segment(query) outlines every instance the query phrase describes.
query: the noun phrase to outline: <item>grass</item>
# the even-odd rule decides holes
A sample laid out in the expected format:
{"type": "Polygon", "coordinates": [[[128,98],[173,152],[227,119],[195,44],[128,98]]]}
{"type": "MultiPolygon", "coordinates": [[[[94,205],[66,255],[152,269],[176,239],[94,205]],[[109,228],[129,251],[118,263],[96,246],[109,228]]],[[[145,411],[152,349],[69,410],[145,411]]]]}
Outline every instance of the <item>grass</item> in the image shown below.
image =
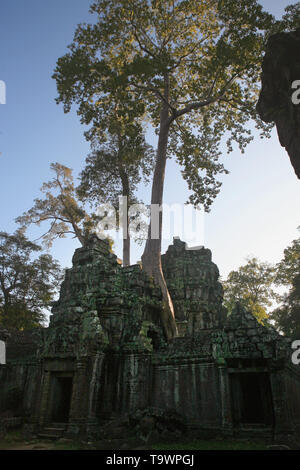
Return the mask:
{"type": "Polygon", "coordinates": [[[152,448],[154,450],[266,450],[267,448],[266,444],[262,442],[258,442],[231,440],[216,441],[212,440],[211,441],[205,440],[195,440],[188,443],[165,444],[161,444],[153,445],[152,448]]]}
{"type": "Polygon", "coordinates": [[[20,431],[18,430],[14,430],[9,432],[8,432],[4,438],[0,441],[0,450],[5,449],[5,446],[8,446],[13,445],[23,440],[22,435],[20,431]]]}
{"type": "MultiPolygon", "coordinates": [[[[267,448],[266,443],[259,441],[233,440],[227,440],[195,440],[183,443],[162,443],[149,446],[149,450],[229,450],[266,450],[267,448]]],[[[64,442],[52,441],[43,441],[39,440],[25,441],[20,431],[10,431],[0,442],[0,450],[7,450],[30,449],[37,450],[41,449],[58,450],[81,450],[90,448],[90,446],[77,441],[64,442]]]]}
{"type": "Polygon", "coordinates": [[[5,438],[0,441],[0,450],[80,450],[87,449],[87,446],[79,442],[74,441],[68,442],[57,442],[49,440],[50,441],[44,441],[36,439],[29,441],[24,440],[23,438],[16,433],[9,432],[5,438]]]}
{"type": "Polygon", "coordinates": [[[74,441],[66,443],[64,442],[55,442],[51,445],[53,446],[52,449],[55,450],[83,450],[87,449],[87,446],[82,444],[82,443],[74,441]]]}

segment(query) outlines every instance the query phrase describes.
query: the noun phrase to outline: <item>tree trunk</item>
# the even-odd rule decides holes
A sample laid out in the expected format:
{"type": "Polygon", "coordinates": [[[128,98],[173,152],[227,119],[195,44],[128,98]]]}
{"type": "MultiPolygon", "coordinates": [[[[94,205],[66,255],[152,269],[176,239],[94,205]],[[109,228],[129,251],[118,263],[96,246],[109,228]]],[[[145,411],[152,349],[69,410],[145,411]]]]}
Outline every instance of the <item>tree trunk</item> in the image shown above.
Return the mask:
{"type": "Polygon", "coordinates": [[[72,225],[75,235],[83,247],[85,244],[86,240],[82,232],[82,231],[72,219],[72,225]]]}
{"type": "Polygon", "coordinates": [[[130,266],[130,240],[129,235],[127,230],[127,238],[124,238],[123,241],[123,266],[130,266]]]}
{"type": "Polygon", "coordinates": [[[9,288],[7,289],[6,290],[3,286],[2,290],[4,299],[3,310],[3,317],[2,319],[4,326],[9,322],[9,316],[10,310],[9,312],[10,302],[11,304],[10,299],[9,288]]]}
{"type": "MultiPolygon", "coordinates": [[[[172,340],[178,333],[175,318],[173,305],[165,280],[162,269],[161,258],[162,221],[162,210],[159,213],[159,223],[158,238],[151,238],[151,227],[153,224],[153,211],[151,214],[148,236],[146,243],[144,252],[142,256],[142,264],[143,270],[157,282],[161,289],[163,298],[163,307],[161,317],[162,324],[165,335],[168,341],[172,340]]],[[[168,106],[163,102],[160,118],[160,127],[157,152],[157,157],[152,187],[151,205],[158,205],[161,207],[163,199],[163,193],[167,155],[167,149],[170,123],[168,113],[168,106]]]]}
{"type": "Polygon", "coordinates": [[[129,185],[128,176],[120,164],[120,173],[122,184],[122,196],[126,198],[125,202],[126,206],[123,209],[122,219],[123,235],[123,266],[130,266],[130,245],[129,222],[128,214],[129,194],[129,185]]]}

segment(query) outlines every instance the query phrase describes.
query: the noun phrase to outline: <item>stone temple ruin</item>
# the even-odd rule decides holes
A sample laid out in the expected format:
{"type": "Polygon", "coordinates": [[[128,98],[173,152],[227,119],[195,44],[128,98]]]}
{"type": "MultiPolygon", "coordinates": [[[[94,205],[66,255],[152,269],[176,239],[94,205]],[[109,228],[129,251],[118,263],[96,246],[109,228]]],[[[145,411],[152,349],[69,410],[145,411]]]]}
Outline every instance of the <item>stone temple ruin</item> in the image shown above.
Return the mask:
{"type": "Polygon", "coordinates": [[[67,270],[58,301],[53,305],[50,326],[31,336],[24,332],[17,335],[0,333],[7,346],[7,363],[0,365],[0,414],[12,407],[34,435],[59,431],[66,436],[97,436],[104,425],[131,415],[150,412],[175,413],[180,416],[187,431],[238,436],[249,433],[277,438],[293,434],[300,429],[300,370],[292,364],[290,342],[273,329],[262,326],[256,319],[237,304],[235,311],[229,316],[222,305],[223,293],[217,266],[213,263],[210,250],[204,248],[188,249],[185,243],[176,238],[162,258],[163,270],[174,305],[179,335],[170,345],[165,342],[160,322],[161,292],[138,266],[122,267],[106,242],[91,237],[85,247],[75,250],[72,268],[67,270]]]}

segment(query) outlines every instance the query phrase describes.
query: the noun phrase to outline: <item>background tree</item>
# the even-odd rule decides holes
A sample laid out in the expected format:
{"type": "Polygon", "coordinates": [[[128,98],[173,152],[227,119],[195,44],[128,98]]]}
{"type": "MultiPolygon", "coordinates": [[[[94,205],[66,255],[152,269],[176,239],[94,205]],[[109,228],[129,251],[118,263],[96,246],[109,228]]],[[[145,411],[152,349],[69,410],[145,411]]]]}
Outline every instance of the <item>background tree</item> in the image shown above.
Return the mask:
{"type": "Polygon", "coordinates": [[[86,165],[80,176],[81,182],[77,190],[77,192],[81,200],[91,202],[95,207],[104,202],[110,202],[118,211],[119,207],[118,200],[119,196],[125,196],[127,203],[127,209],[123,215],[125,220],[120,220],[120,225],[124,226],[123,233],[123,266],[130,266],[130,241],[128,209],[131,204],[137,202],[134,195],[138,185],[143,180],[147,183],[153,168],[154,162],[154,155],[152,147],[146,143],[141,126],[136,123],[129,123],[124,131],[119,124],[114,134],[106,133],[104,142],[100,137],[98,133],[92,137],[92,146],[93,150],[86,160],[86,165]]]}
{"type": "Polygon", "coordinates": [[[291,245],[285,249],[283,259],[276,266],[276,283],[279,285],[289,286],[289,291],[281,296],[281,305],[272,312],[271,317],[278,329],[288,336],[294,339],[300,339],[300,238],[299,238],[292,241],[291,245]]]}
{"type": "Polygon", "coordinates": [[[58,238],[64,238],[67,234],[71,234],[78,239],[83,246],[86,236],[88,235],[95,224],[93,216],[88,215],[84,208],[79,202],[76,193],[71,169],[58,163],[52,163],[50,167],[55,174],[52,180],[42,185],[41,192],[44,193],[44,197],[35,199],[33,207],[15,220],[16,222],[25,228],[33,224],[39,225],[44,222],[48,221],[50,225],[49,229],[40,237],[47,247],[51,247],[54,240],[58,238]]]}
{"type": "MultiPolygon", "coordinates": [[[[292,244],[285,249],[283,259],[276,266],[276,282],[280,285],[290,286],[291,287],[297,274],[300,274],[300,237],[292,241],[292,244]]],[[[300,230],[300,227],[297,228],[300,230]]]]}
{"type": "Polygon", "coordinates": [[[224,290],[224,304],[230,313],[234,307],[237,300],[261,322],[263,322],[268,318],[267,308],[272,305],[272,300],[277,299],[277,295],[272,287],[275,279],[275,269],[270,263],[261,262],[256,258],[250,258],[245,265],[240,267],[237,271],[231,271],[228,275],[227,279],[223,282],[224,290]]]}
{"type": "Polygon", "coordinates": [[[285,8],[285,12],[281,20],[276,22],[274,26],[274,31],[291,31],[295,30],[300,27],[300,2],[297,2],[297,3],[290,5],[285,8]]]}
{"type": "MultiPolygon", "coordinates": [[[[228,151],[232,150],[232,143],[237,141],[242,151],[251,138],[247,120],[252,117],[264,136],[270,128],[257,117],[255,106],[257,100],[261,58],[264,42],[263,32],[271,27],[273,20],[255,0],[234,1],[230,0],[120,0],[112,2],[105,0],[96,0],[91,7],[91,12],[98,16],[95,24],[79,25],[69,52],[58,60],[54,76],[56,80],[59,96],[56,102],[63,102],[65,112],[69,111],[73,103],[78,104],[78,112],[83,123],[88,124],[94,120],[94,106],[105,110],[106,99],[121,90],[126,99],[128,114],[144,113],[154,127],[158,136],[156,163],[152,186],[151,204],[162,206],[165,173],[167,157],[174,155],[183,167],[183,175],[193,193],[190,200],[195,205],[202,204],[207,211],[219,191],[220,183],[215,179],[218,173],[225,172],[219,161],[219,145],[223,136],[227,134],[228,151]]],[[[162,215],[160,212],[158,236],[151,236],[151,222],[142,260],[143,269],[157,281],[161,288],[164,300],[162,322],[167,339],[171,339],[177,332],[172,302],[162,272],[161,257],[162,215]]]]}
{"type": "Polygon", "coordinates": [[[300,339],[300,261],[299,263],[298,274],[293,278],[292,282],[292,286],[288,294],[283,297],[282,305],[278,308],[273,311],[271,317],[274,322],[277,329],[293,339],[300,339]]]}
{"type": "Polygon", "coordinates": [[[41,249],[41,247],[29,241],[20,229],[11,235],[5,232],[0,232],[0,325],[7,328],[15,328],[20,330],[33,328],[41,326],[45,318],[45,309],[49,307],[51,302],[62,279],[62,273],[58,263],[49,254],[42,254],[34,259],[34,257],[41,249]]]}

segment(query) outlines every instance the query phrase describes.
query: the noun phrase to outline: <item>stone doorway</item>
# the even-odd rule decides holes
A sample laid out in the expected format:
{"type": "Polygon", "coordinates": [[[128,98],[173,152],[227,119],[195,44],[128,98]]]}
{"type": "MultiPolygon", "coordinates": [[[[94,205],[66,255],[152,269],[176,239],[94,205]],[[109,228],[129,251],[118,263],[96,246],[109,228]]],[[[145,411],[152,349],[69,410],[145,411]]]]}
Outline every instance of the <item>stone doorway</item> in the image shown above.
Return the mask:
{"type": "Polygon", "coordinates": [[[51,423],[68,423],[70,410],[72,393],[73,387],[73,374],[64,374],[54,373],[52,377],[52,396],[51,423]]]}
{"type": "Polygon", "coordinates": [[[231,398],[233,421],[234,427],[253,426],[273,426],[274,422],[274,418],[272,398],[271,388],[269,374],[265,372],[239,372],[230,374],[231,398]]]}

